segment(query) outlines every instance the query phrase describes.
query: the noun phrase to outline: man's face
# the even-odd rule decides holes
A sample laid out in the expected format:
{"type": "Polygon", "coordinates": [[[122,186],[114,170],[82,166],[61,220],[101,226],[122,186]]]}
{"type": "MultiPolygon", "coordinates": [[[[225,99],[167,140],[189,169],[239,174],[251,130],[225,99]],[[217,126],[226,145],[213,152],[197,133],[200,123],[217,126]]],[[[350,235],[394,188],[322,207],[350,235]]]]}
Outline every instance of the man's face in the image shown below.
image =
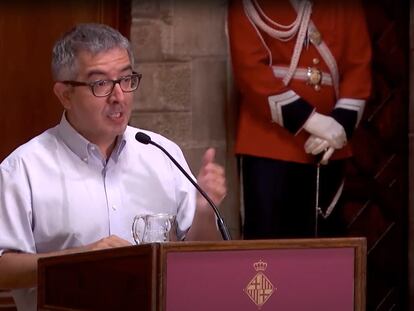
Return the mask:
{"type": "MultiPolygon", "coordinates": [[[[117,136],[123,133],[126,128],[131,114],[133,99],[133,92],[129,93],[124,93],[121,89],[119,84],[116,84],[111,94],[105,97],[98,97],[94,96],[89,86],[69,87],[70,88],[67,98],[63,104],[67,112],[66,116],[70,124],[83,136],[91,142],[96,144],[101,147],[101,150],[113,144],[117,136]]],[[[114,80],[132,73],[131,63],[126,50],[124,49],[115,48],[95,55],[85,52],[80,52],[78,56],[78,72],[77,81],[90,82],[109,79],[114,80]]]]}

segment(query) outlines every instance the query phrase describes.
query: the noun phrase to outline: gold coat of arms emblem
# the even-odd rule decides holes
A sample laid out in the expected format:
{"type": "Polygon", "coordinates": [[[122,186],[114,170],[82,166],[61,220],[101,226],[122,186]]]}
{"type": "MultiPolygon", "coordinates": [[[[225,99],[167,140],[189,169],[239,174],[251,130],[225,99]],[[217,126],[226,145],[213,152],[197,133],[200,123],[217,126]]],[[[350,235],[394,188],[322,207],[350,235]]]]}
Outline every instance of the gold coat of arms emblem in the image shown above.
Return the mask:
{"type": "Polygon", "coordinates": [[[267,263],[260,260],[252,265],[257,273],[256,274],[247,285],[244,290],[244,291],[255,304],[260,308],[265,304],[276,289],[271,282],[264,273],[267,267],[267,263]]]}

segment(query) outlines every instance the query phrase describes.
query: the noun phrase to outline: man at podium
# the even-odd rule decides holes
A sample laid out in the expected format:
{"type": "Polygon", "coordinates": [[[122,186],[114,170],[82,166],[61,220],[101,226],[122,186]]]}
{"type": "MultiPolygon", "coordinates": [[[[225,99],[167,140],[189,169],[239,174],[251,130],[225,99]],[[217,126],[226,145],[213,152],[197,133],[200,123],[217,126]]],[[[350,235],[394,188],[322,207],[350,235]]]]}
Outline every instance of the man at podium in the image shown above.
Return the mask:
{"type": "MultiPolygon", "coordinates": [[[[134,215],[164,213],[175,215],[178,239],[197,240],[219,238],[213,211],[205,200],[197,196],[194,187],[169,159],[157,148],[137,142],[134,137],[138,131],[146,133],[155,142],[165,148],[192,177],[190,170],[179,147],[174,143],[158,134],[128,126],[132,108],[134,91],[138,88],[142,75],[134,71],[134,59],[130,42],[117,31],[107,26],[98,24],[80,24],[65,34],[54,45],[52,59],[52,70],[55,82],[53,90],[64,108],[60,123],[19,147],[0,164],[0,289],[11,289],[19,310],[36,310],[36,298],[37,260],[42,257],[132,245],[131,227],[134,215]]],[[[221,202],[226,192],[223,169],[214,162],[214,149],[209,149],[204,155],[201,169],[197,181],[217,205],[221,202]]]]}

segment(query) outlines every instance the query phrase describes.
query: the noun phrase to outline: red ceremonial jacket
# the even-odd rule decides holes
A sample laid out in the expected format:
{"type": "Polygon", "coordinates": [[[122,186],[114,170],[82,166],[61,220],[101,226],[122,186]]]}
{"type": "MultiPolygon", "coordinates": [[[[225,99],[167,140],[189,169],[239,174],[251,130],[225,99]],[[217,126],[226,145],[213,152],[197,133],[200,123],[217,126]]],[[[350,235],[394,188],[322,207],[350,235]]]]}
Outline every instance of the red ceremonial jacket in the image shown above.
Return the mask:
{"type": "MultiPolygon", "coordinates": [[[[323,42],[328,48],[336,63],[339,78],[337,92],[333,83],[321,84],[319,90],[305,80],[293,77],[287,85],[283,84],[282,77],[275,75],[275,67],[289,67],[295,45],[297,35],[286,42],[281,41],[269,35],[254,24],[246,12],[242,0],[237,0],[230,3],[228,15],[228,28],[231,56],[235,81],[241,97],[235,153],[303,163],[312,163],[315,157],[304,152],[304,144],[310,134],[301,128],[313,111],[332,116],[343,125],[348,135],[348,139],[361,117],[365,102],[370,95],[371,85],[371,47],[363,10],[358,1],[313,1],[311,19],[319,33],[323,42]]],[[[258,1],[261,10],[272,20],[284,25],[289,25],[297,18],[297,12],[289,1],[258,1]]],[[[328,77],[331,73],[330,68],[315,45],[303,46],[296,71],[306,72],[310,68],[314,68],[328,77]]],[[[344,158],[351,156],[350,143],[335,152],[332,159],[344,158]]]]}

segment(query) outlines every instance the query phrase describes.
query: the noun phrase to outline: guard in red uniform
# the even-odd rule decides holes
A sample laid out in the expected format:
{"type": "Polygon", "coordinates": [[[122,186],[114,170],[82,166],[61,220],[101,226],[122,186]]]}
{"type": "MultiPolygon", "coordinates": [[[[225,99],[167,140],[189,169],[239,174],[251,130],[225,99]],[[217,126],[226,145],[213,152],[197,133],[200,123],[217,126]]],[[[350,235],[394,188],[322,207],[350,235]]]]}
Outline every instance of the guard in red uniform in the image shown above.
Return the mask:
{"type": "MultiPolygon", "coordinates": [[[[236,153],[241,156],[244,202],[244,238],[302,237],[314,235],[317,218],[314,213],[320,208],[323,223],[335,218],[331,213],[340,196],[343,183],[343,160],[351,156],[349,140],[360,120],[371,89],[371,47],[362,7],[357,1],[291,0],[268,1],[264,0],[237,0],[230,3],[228,18],[229,41],[235,81],[241,96],[236,145],[236,153]],[[317,171],[316,161],[325,164],[317,171]]],[[[329,229],[327,235],[336,234],[329,229]]]]}

